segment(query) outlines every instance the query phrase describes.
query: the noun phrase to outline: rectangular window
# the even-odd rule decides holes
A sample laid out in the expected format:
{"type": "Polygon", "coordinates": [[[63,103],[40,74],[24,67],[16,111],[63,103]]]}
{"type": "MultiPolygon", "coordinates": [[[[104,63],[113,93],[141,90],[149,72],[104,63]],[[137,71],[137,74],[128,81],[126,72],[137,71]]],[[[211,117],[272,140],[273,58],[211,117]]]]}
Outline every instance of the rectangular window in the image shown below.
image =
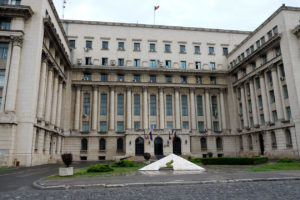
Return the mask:
{"type": "Polygon", "coordinates": [[[102,41],[102,49],[107,50],[108,48],[108,41],[102,41]]]}
{"type": "Polygon", "coordinates": [[[7,59],[8,55],[8,51],[9,43],[1,43],[0,41],[0,59],[7,59]]]}
{"type": "Polygon", "coordinates": [[[183,126],[182,124],[183,128],[184,129],[189,129],[189,122],[187,121],[183,121],[183,126]]]}
{"type": "Polygon", "coordinates": [[[262,60],[262,64],[264,64],[268,62],[267,55],[263,55],[261,56],[262,60]]]}
{"type": "Polygon", "coordinates": [[[211,70],[215,70],[216,69],[215,66],[215,62],[210,62],[210,68],[211,70]]]}
{"type": "Polygon", "coordinates": [[[171,68],[171,60],[166,60],[166,66],[167,68],[171,68]]]}
{"type": "Polygon", "coordinates": [[[150,52],[155,52],[156,50],[155,49],[155,45],[156,44],[152,43],[150,45],[150,52]]]}
{"type": "Polygon", "coordinates": [[[277,111],[275,110],[276,111],[272,111],[273,121],[274,122],[276,122],[278,120],[277,111]]]}
{"type": "Polygon", "coordinates": [[[252,104],[251,100],[248,100],[248,105],[249,113],[252,113],[252,104]]]}
{"type": "Polygon", "coordinates": [[[196,65],[196,69],[201,69],[201,62],[198,61],[194,64],[196,65]]]}
{"type": "Polygon", "coordinates": [[[197,96],[197,115],[199,116],[203,116],[203,100],[202,96],[197,96]]]}
{"type": "Polygon", "coordinates": [[[172,108],[172,96],[170,95],[166,95],[166,115],[168,116],[172,116],[173,115],[172,108]]]}
{"type": "Polygon", "coordinates": [[[123,58],[119,58],[118,61],[118,66],[124,66],[124,59],[123,58]]]}
{"type": "Polygon", "coordinates": [[[262,37],[261,38],[260,40],[262,45],[263,44],[265,43],[265,37],[264,36],[262,37]]]}
{"type": "Polygon", "coordinates": [[[138,94],[134,94],[134,115],[136,116],[140,116],[140,95],[138,94]]]}
{"type": "Polygon", "coordinates": [[[262,97],[260,94],[258,97],[258,102],[260,110],[262,107],[263,109],[263,104],[262,97]]]}
{"type": "Polygon", "coordinates": [[[256,85],[256,89],[260,89],[261,85],[260,87],[260,81],[259,77],[256,77],[255,80],[256,85]]]}
{"type": "Polygon", "coordinates": [[[213,116],[217,118],[218,116],[218,109],[217,96],[213,96],[211,97],[212,103],[212,112],[213,116]]]}
{"type": "Polygon", "coordinates": [[[0,87],[4,87],[5,81],[5,70],[1,69],[0,72],[0,87]]]}
{"type": "Polygon", "coordinates": [[[187,97],[186,95],[182,95],[181,97],[182,103],[182,116],[188,116],[188,107],[187,100],[188,102],[187,97]]]}
{"type": "Polygon", "coordinates": [[[106,116],[107,114],[107,94],[103,93],[102,95],[101,93],[100,106],[100,115],[102,116],[106,116]]]}
{"type": "Polygon", "coordinates": [[[260,48],[261,44],[260,45],[260,40],[256,41],[256,44],[257,48],[260,48]]]}
{"type": "Polygon", "coordinates": [[[2,109],[1,110],[2,105],[2,97],[0,97],[0,112],[2,109]]]}
{"type": "Polygon", "coordinates": [[[205,131],[204,126],[204,122],[202,121],[198,121],[198,131],[200,132],[204,132],[205,131]]]}
{"type": "Polygon", "coordinates": [[[140,67],[140,59],[134,59],[134,67],[140,67]]]}
{"type": "Polygon", "coordinates": [[[117,114],[120,115],[124,115],[124,94],[118,94],[117,97],[117,114]]]}
{"type": "MultiPolygon", "coordinates": [[[[15,5],[21,5],[21,0],[12,0],[12,3],[10,4],[15,5]]],[[[1,2],[1,1],[0,0],[0,2],[1,2]]]]}
{"type": "Polygon", "coordinates": [[[84,75],[84,80],[91,81],[92,80],[92,76],[91,73],[84,73],[83,77],[84,75]]]}
{"type": "Polygon", "coordinates": [[[260,117],[261,126],[262,125],[266,124],[265,123],[264,114],[261,114],[260,117]]]}
{"type": "Polygon", "coordinates": [[[83,114],[85,115],[89,115],[90,113],[90,93],[84,93],[83,106],[83,114]]]}
{"type": "Polygon", "coordinates": [[[156,83],[156,75],[150,75],[150,82],[152,83],[156,83]]]}
{"type": "Polygon", "coordinates": [[[181,61],[181,69],[186,69],[186,61],[181,61]]]}
{"type": "Polygon", "coordinates": [[[103,66],[107,66],[108,64],[108,58],[102,58],[102,64],[103,66]]]}
{"type": "Polygon", "coordinates": [[[290,98],[289,97],[287,85],[283,85],[282,88],[283,86],[284,98],[286,99],[290,98]]]}
{"type": "Polygon", "coordinates": [[[87,49],[91,49],[92,47],[92,41],[87,40],[86,43],[86,47],[87,49]]]}
{"type": "MultiPolygon", "coordinates": [[[[288,120],[290,120],[292,116],[291,115],[291,111],[290,107],[286,107],[286,109],[288,120]]],[[[1,108],[1,107],[0,106],[0,108],[1,108]]]]}
{"type": "Polygon", "coordinates": [[[214,121],[213,123],[214,131],[216,132],[220,131],[219,122],[218,121],[214,121]]]}
{"type": "Polygon", "coordinates": [[[6,18],[0,18],[0,30],[10,30],[11,24],[11,20],[6,18]]]}
{"type": "Polygon", "coordinates": [[[124,122],[122,121],[118,121],[117,124],[117,132],[124,132],[124,122]]]}
{"type": "Polygon", "coordinates": [[[124,43],[125,42],[118,42],[118,50],[122,50],[120,51],[125,50],[124,43]]]}
{"type": "Polygon", "coordinates": [[[237,95],[238,99],[241,99],[241,88],[238,88],[237,91],[237,95]]]}
{"type": "Polygon", "coordinates": [[[187,77],[185,76],[181,76],[181,83],[186,84],[187,82],[187,77]]]}
{"type": "Polygon", "coordinates": [[[250,47],[250,53],[253,53],[254,51],[254,46],[252,44],[250,47]]]}
{"type": "MultiPolygon", "coordinates": [[[[280,66],[280,71],[281,77],[285,77],[285,73],[284,66],[283,64],[281,65],[280,66]]],[[[0,57],[1,55],[1,54],[0,52],[0,57]]],[[[0,51],[1,52],[1,49],[0,51]]]]}
{"type": "Polygon", "coordinates": [[[248,96],[250,96],[250,84],[248,82],[246,85],[246,91],[248,96]]]}
{"type": "Polygon", "coordinates": [[[156,68],[157,66],[156,60],[150,60],[150,68],[156,68]]]}
{"type": "Polygon", "coordinates": [[[167,129],[173,129],[173,122],[171,121],[167,121],[167,129]]]}
{"type": "Polygon", "coordinates": [[[107,82],[108,80],[108,74],[102,73],[101,76],[101,81],[103,82],[107,82]]]}
{"type": "Polygon", "coordinates": [[[272,36],[272,31],[270,31],[266,34],[268,35],[268,39],[271,39],[273,35],[272,36]]]}
{"type": "Polygon", "coordinates": [[[209,47],[209,55],[211,55],[215,54],[214,47],[209,47]]]}
{"type": "Polygon", "coordinates": [[[203,77],[199,76],[197,77],[196,78],[196,83],[198,84],[202,84],[202,78],[203,77]]]}
{"type": "Polygon", "coordinates": [[[100,133],[104,133],[107,132],[107,122],[105,121],[100,121],[100,133]]]}
{"type": "Polygon", "coordinates": [[[86,57],[85,60],[85,65],[92,65],[92,58],[90,57],[86,57]]]}
{"type": "Polygon", "coordinates": [[[135,73],[133,81],[136,82],[140,82],[141,81],[140,76],[141,75],[136,75],[135,73]]]}
{"type": "Polygon", "coordinates": [[[217,84],[216,81],[216,77],[212,76],[210,78],[210,82],[212,85],[216,85],[217,84]]]}
{"type": "Polygon", "coordinates": [[[241,120],[241,128],[244,129],[244,120],[241,120]]]}
{"type": "Polygon", "coordinates": [[[116,75],[118,76],[118,81],[120,82],[124,82],[124,74],[120,74],[116,75]]]}
{"type": "Polygon", "coordinates": [[[140,121],[134,121],[134,130],[139,130],[140,128],[140,121]]]}
{"type": "Polygon", "coordinates": [[[150,128],[153,129],[157,129],[157,123],[155,122],[150,122],[150,128]]]}
{"type": "Polygon", "coordinates": [[[267,77],[268,83],[272,84],[272,78],[271,71],[268,71],[267,73],[267,77]]]}
{"type": "Polygon", "coordinates": [[[242,103],[240,103],[239,106],[239,112],[241,116],[243,114],[243,110],[242,103]]]}
{"type": "Polygon", "coordinates": [[[4,5],[8,5],[8,0],[0,0],[0,4],[4,5]]]}
{"type": "Polygon", "coordinates": [[[69,43],[72,49],[75,49],[76,45],[75,40],[69,40],[69,43]]]}
{"type": "Polygon", "coordinates": [[[134,43],[134,51],[140,51],[140,43],[134,43]]]}
{"type": "Polygon", "coordinates": [[[270,98],[270,103],[275,103],[275,98],[274,91],[273,90],[269,92],[270,98]]]}
{"type": "Polygon", "coordinates": [[[169,44],[165,44],[165,52],[171,52],[171,45],[169,44]]]}
{"type": "Polygon", "coordinates": [[[172,83],[172,77],[168,75],[165,76],[166,83],[172,83]]]}
{"type": "Polygon", "coordinates": [[[89,132],[89,121],[83,121],[82,124],[82,132],[89,132]]]}
{"type": "Polygon", "coordinates": [[[254,122],[253,117],[250,117],[250,127],[254,127],[254,122]]]}
{"type": "Polygon", "coordinates": [[[200,46],[194,46],[194,53],[196,54],[200,54],[200,46]]]}
{"type": "Polygon", "coordinates": [[[157,112],[156,114],[156,95],[150,95],[150,115],[152,116],[156,116],[157,112]]]}
{"type": "Polygon", "coordinates": [[[278,26],[275,26],[273,29],[273,33],[274,35],[278,35],[278,26]]]}
{"type": "Polygon", "coordinates": [[[227,47],[223,47],[223,55],[228,55],[228,48],[227,47]]]}
{"type": "Polygon", "coordinates": [[[185,53],[186,51],[185,45],[180,45],[180,53],[185,53]]]}
{"type": "Polygon", "coordinates": [[[251,62],[250,64],[253,70],[257,69],[256,68],[256,62],[251,62]]]}

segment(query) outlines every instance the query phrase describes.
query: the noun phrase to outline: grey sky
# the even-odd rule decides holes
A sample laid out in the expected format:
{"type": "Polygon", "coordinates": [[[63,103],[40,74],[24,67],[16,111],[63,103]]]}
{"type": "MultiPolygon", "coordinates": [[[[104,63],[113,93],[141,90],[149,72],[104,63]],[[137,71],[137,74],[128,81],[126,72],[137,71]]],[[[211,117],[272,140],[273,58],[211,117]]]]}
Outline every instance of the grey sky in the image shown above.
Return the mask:
{"type": "MultiPolygon", "coordinates": [[[[257,27],[278,8],[284,3],[288,6],[295,6],[300,7],[300,0],[67,0],[67,5],[65,11],[65,19],[74,19],[98,21],[123,22],[130,23],[136,23],[153,24],[153,15],[154,5],[159,5],[160,7],[156,13],[156,24],[163,25],[189,26],[193,27],[218,28],[240,30],[253,30],[257,27]]],[[[62,15],[62,4],[63,0],[53,0],[60,15],[61,18],[62,15]]]]}

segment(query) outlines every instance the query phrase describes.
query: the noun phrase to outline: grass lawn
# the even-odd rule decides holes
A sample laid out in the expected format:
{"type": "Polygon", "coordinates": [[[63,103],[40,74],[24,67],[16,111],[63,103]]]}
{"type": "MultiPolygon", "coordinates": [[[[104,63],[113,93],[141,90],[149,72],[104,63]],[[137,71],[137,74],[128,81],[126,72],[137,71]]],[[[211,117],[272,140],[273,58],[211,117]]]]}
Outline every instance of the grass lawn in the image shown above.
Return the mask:
{"type": "Polygon", "coordinates": [[[270,163],[254,168],[249,170],[250,172],[254,172],[271,171],[288,170],[300,170],[300,162],[294,162],[290,163],[270,163]]]}
{"type": "Polygon", "coordinates": [[[16,169],[17,168],[12,168],[14,167],[10,168],[0,168],[0,172],[5,171],[16,169]]]}
{"type": "Polygon", "coordinates": [[[61,177],[57,174],[47,177],[47,179],[58,178],[68,178],[81,177],[85,177],[102,176],[121,176],[125,174],[125,173],[127,174],[131,172],[134,172],[143,167],[147,165],[145,164],[141,163],[143,164],[136,164],[136,166],[134,167],[113,167],[114,171],[108,172],[101,172],[97,173],[93,172],[88,173],[87,171],[88,167],[84,168],[74,169],[74,175],[69,177],[61,177]]]}

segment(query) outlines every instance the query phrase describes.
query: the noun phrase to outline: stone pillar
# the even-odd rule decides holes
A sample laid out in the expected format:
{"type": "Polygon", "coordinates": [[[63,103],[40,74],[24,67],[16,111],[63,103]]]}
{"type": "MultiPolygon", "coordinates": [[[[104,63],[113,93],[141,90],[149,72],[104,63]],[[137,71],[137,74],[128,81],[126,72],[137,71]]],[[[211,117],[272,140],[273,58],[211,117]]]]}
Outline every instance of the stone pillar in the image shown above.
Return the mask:
{"type": "Polygon", "coordinates": [[[278,80],[277,68],[278,67],[274,66],[271,73],[272,75],[273,86],[275,98],[276,111],[277,111],[278,120],[284,120],[284,116],[283,109],[282,99],[280,95],[280,88],[278,80]]]}
{"type": "Polygon", "coordinates": [[[13,47],[12,51],[10,68],[8,78],[8,82],[6,94],[5,111],[12,112],[14,112],[16,109],[17,89],[18,89],[19,69],[20,58],[22,42],[23,42],[23,38],[20,36],[18,37],[13,37],[12,40],[12,45],[13,47]]]}
{"type": "Polygon", "coordinates": [[[250,80],[249,84],[250,88],[251,103],[252,105],[252,113],[254,125],[256,128],[259,124],[258,114],[257,112],[257,108],[256,104],[257,106],[256,100],[254,88],[254,85],[253,80],[250,80]]]}
{"type": "Polygon", "coordinates": [[[195,101],[195,96],[194,92],[195,93],[194,89],[190,89],[190,100],[191,116],[191,126],[192,130],[196,130],[197,129],[196,124],[196,116],[195,101]]]}
{"type": "Polygon", "coordinates": [[[54,75],[54,82],[53,97],[52,104],[51,119],[51,124],[54,125],[55,125],[56,121],[57,108],[58,96],[58,75],[54,75]]]}
{"type": "Polygon", "coordinates": [[[148,88],[144,87],[143,94],[143,109],[144,107],[143,112],[144,128],[144,129],[148,129],[149,128],[148,125],[148,108],[147,89],[148,88]]]}
{"type": "Polygon", "coordinates": [[[37,117],[40,119],[44,119],[45,100],[46,98],[46,85],[47,67],[47,58],[44,54],[42,57],[41,71],[40,76],[39,94],[39,99],[38,106],[37,117]]]}
{"type": "Polygon", "coordinates": [[[224,130],[228,129],[227,128],[226,119],[225,106],[224,93],[224,89],[221,89],[220,94],[220,100],[221,112],[222,128],[224,130]]]}
{"type": "Polygon", "coordinates": [[[80,116],[80,112],[81,96],[81,89],[78,85],[76,88],[75,103],[75,110],[74,125],[74,129],[78,131],[79,129],[80,116]]]}
{"type": "Polygon", "coordinates": [[[263,104],[263,110],[265,121],[266,123],[270,122],[269,108],[267,98],[265,83],[264,78],[264,74],[262,74],[264,73],[260,74],[260,81],[261,89],[261,93],[263,104]]]}
{"type": "Polygon", "coordinates": [[[131,129],[132,127],[132,109],[131,94],[131,89],[129,86],[127,89],[127,129],[131,129]]]}
{"type": "Polygon", "coordinates": [[[112,86],[110,89],[110,124],[109,128],[110,130],[114,130],[115,118],[114,100],[115,94],[114,89],[112,86]]]}
{"type": "Polygon", "coordinates": [[[38,153],[40,154],[44,153],[43,152],[44,147],[45,149],[44,144],[45,130],[40,129],[39,131],[39,135],[38,139],[39,137],[38,148],[38,153]]]}
{"type": "Polygon", "coordinates": [[[60,155],[61,151],[61,136],[58,136],[57,143],[57,154],[60,155]]]}
{"type": "Polygon", "coordinates": [[[160,111],[160,129],[164,129],[165,127],[165,122],[164,107],[164,93],[163,88],[160,88],[159,91],[159,95],[160,111]]]}
{"type": "Polygon", "coordinates": [[[245,97],[244,85],[241,85],[241,97],[242,105],[243,113],[244,127],[247,128],[249,127],[248,119],[247,115],[246,102],[247,104],[245,97]]]}
{"type": "Polygon", "coordinates": [[[210,103],[210,97],[209,90],[205,90],[205,99],[206,107],[205,105],[206,111],[206,122],[207,130],[211,130],[212,123],[211,120],[211,113],[210,106],[211,108],[210,103]]]}
{"type": "Polygon", "coordinates": [[[51,146],[51,150],[50,154],[53,155],[55,154],[56,150],[56,144],[57,140],[56,142],[56,136],[52,135],[52,139],[50,144],[51,146]]]}
{"type": "Polygon", "coordinates": [[[59,83],[58,92],[58,101],[57,112],[56,121],[56,125],[57,127],[61,127],[61,119],[62,103],[62,94],[63,86],[63,82],[61,82],[59,83]]]}
{"type": "Polygon", "coordinates": [[[93,102],[92,117],[92,130],[95,131],[97,130],[98,118],[97,119],[98,115],[98,89],[95,85],[93,88],[93,102]]]}
{"type": "Polygon", "coordinates": [[[175,125],[176,129],[180,129],[181,127],[180,112],[180,100],[179,93],[179,89],[176,88],[175,91],[175,125]]]}
{"type": "Polygon", "coordinates": [[[44,146],[45,151],[46,152],[44,153],[49,155],[50,151],[49,153],[50,147],[50,141],[51,143],[50,138],[50,133],[49,132],[45,132],[45,138],[46,136],[45,144],[45,148],[44,146]]]}
{"type": "Polygon", "coordinates": [[[50,122],[51,112],[52,97],[53,87],[53,68],[50,68],[48,73],[48,77],[47,79],[48,83],[47,84],[47,92],[46,107],[45,120],[46,122],[50,122]]]}

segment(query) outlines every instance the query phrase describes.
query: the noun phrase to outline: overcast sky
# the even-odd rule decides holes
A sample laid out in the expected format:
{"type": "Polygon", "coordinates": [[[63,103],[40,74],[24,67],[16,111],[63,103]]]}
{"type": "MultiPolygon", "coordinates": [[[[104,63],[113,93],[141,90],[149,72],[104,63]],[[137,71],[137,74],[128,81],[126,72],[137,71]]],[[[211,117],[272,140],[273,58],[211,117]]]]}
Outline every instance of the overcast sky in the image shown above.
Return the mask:
{"type": "MultiPolygon", "coordinates": [[[[284,3],[288,6],[296,6],[300,7],[300,0],[66,0],[65,19],[73,19],[99,21],[134,23],[153,24],[154,22],[153,15],[154,5],[159,5],[160,7],[156,12],[156,24],[163,25],[187,26],[192,27],[215,28],[223,29],[246,30],[252,31],[257,27],[273,13],[277,9],[284,3]]],[[[63,0],[53,0],[55,4],[60,17],[62,16],[62,6],[63,0]]]]}

